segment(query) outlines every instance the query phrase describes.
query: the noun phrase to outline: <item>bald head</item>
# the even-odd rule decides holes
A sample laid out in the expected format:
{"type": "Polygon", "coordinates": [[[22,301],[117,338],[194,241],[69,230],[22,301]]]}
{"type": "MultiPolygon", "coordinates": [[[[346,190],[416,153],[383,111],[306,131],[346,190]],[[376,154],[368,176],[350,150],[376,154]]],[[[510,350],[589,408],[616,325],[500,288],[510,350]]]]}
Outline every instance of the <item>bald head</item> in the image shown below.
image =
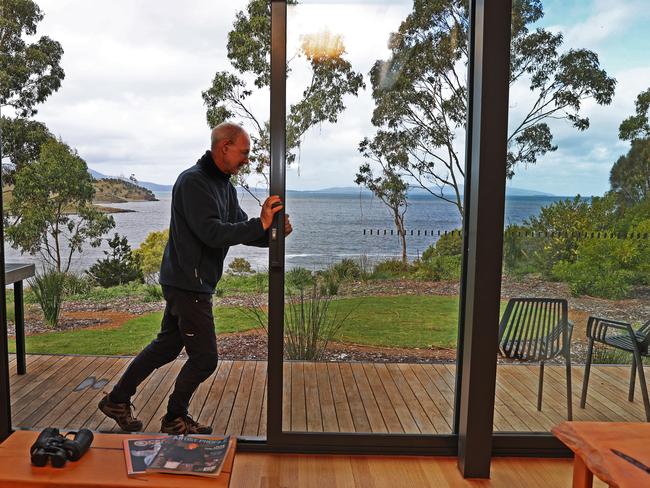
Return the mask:
{"type": "Polygon", "coordinates": [[[212,130],[211,137],[211,150],[212,158],[216,166],[224,173],[230,175],[236,175],[244,167],[249,163],[250,143],[250,139],[247,132],[240,126],[229,122],[225,122],[218,125],[212,130]]]}
{"type": "Polygon", "coordinates": [[[239,125],[229,122],[223,122],[212,129],[211,136],[211,149],[214,150],[220,142],[227,142],[229,141],[233,142],[241,135],[248,135],[246,131],[239,125]]]}

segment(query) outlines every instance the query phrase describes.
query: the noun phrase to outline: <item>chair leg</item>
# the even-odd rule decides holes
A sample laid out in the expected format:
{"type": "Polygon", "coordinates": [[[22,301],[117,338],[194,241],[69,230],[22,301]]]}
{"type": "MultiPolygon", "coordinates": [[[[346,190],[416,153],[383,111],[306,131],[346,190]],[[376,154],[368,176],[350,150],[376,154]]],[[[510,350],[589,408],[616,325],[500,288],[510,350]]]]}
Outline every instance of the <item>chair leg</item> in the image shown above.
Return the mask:
{"type": "Polygon", "coordinates": [[[541,412],[542,404],[543,385],[544,371],[544,365],[545,365],[544,361],[541,361],[540,364],[539,376],[538,393],[537,410],[541,412]]]}
{"type": "Polygon", "coordinates": [[[567,418],[570,422],[573,420],[572,409],[572,386],[571,367],[570,352],[566,357],[566,377],[567,399],[567,418]]]}
{"type": "Polygon", "coordinates": [[[633,355],[631,368],[630,379],[628,398],[628,401],[633,402],[634,399],[636,375],[636,360],[633,355]]]}
{"type": "Polygon", "coordinates": [[[587,355],[584,373],[582,390],[581,397],[580,408],[584,409],[586,404],[588,385],[589,380],[591,363],[592,359],[593,351],[594,340],[590,338],[588,345],[587,355]]]}
{"type": "Polygon", "coordinates": [[[650,423],[650,400],[648,396],[647,386],[643,366],[643,362],[638,350],[634,351],[635,360],[637,367],[639,380],[643,399],[646,416],[646,421],[650,423]]]}

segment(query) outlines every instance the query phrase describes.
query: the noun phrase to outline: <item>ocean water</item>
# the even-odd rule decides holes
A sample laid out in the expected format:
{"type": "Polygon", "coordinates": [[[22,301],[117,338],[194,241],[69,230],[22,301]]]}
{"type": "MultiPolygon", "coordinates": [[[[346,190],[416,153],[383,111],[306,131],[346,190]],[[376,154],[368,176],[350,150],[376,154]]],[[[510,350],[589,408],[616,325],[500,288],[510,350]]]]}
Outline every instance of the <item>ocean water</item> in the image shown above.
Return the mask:
{"type": "MultiPolygon", "coordinates": [[[[285,211],[290,214],[294,232],[287,238],[285,261],[287,269],[300,266],[310,269],[318,269],[345,258],[359,259],[362,255],[370,262],[391,257],[401,257],[401,248],[397,234],[390,236],[390,230],[395,228],[389,210],[377,199],[365,194],[336,194],[288,192],[285,211]]],[[[415,196],[410,199],[406,215],[408,259],[413,260],[438,239],[438,233],[459,228],[460,219],[454,206],[428,196],[415,196]]],[[[117,224],[109,236],[116,232],[127,237],[132,248],[136,248],[146,237],[149,232],[165,229],[169,226],[171,193],[158,193],[158,202],[132,202],[110,206],[132,210],[134,212],[112,214],[117,224]]],[[[540,208],[560,199],[560,197],[517,197],[506,198],[505,224],[520,223],[531,216],[538,215],[540,208]]],[[[226,265],[235,257],[243,257],[250,261],[254,269],[263,270],[268,266],[268,253],[266,249],[244,246],[234,246],[229,252],[226,265]]],[[[100,248],[85,247],[82,253],[73,258],[71,269],[79,272],[88,268],[98,259],[104,257],[103,250],[108,248],[105,244],[100,248]]],[[[42,262],[38,256],[23,255],[5,243],[6,262],[42,262]]],[[[260,207],[257,200],[243,192],[240,196],[240,204],[250,217],[259,215],[260,207]]]]}

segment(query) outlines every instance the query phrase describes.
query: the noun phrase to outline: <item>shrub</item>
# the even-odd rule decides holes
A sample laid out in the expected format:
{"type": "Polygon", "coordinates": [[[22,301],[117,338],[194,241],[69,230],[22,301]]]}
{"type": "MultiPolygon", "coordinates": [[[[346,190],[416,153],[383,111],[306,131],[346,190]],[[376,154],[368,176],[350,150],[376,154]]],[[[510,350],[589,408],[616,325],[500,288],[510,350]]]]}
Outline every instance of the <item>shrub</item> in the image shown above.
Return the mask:
{"type": "Polygon", "coordinates": [[[65,278],[64,291],[66,295],[83,295],[87,294],[91,290],[94,285],[93,279],[88,276],[79,275],[72,273],[66,273],[65,278]]]}
{"type": "Polygon", "coordinates": [[[380,261],[375,264],[372,275],[373,279],[386,279],[405,276],[408,272],[408,264],[404,264],[401,260],[386,260],[384,261],[380,261]]]}
{"type": "Polygon", "coordinates": [[[125,236],[121,237],[116,233],[114,237],[107,242],[111,251],[104,251],[106,258],[98,260],[87,272],[100,286],[107,288],[112,286],[124,284],[133,281],[143,282],[143,275],[139,261],[133,254],[125,236]]]}
{"type": "MultiPolygon", "coordinates": [[[[301,360],[318,361],[322,358],[328,344],[335,336],[352,312],[340,316],[336,310],[330,309],[332,297],[321,294],[318,285],[314,282],[307,290],[303,289],[297,294],[288,296],[284,317],[284,345],[286,358],[293,360],[301,360]]],[[[268,333],[268,308],[263,304],[258,304],[242,309],[243,314],[253,319],[264,330],[268,333]]]]}
{"type": "Polygon", "coordinates": [[[160,285],[152,284],[146,284],[143,288],[144,293],[143,300],[146,302],[155,302],[164,300],[164,296],[162,291],[162,287],[160,285]]]}
{"type": "Polygon", "coordinates": [[[462,256],[436,256],[426,261],[420,260],[413,263],[412,268],[412,273],[414,278],[429,281],[442,281],[459,280],[462,256]]]}
{"type": "Polygon", "coordinates": [[[331,269],[324,272],[319,275],[319,279],[320,291],[322,295],[328,295],[330,296],[337,295],[341,283],[341,279],[337,272],[331,269]]]}
{"type": "Polygon", "coordinates": [[[349,258],[345,258],[339,262],[334,264],[329,267],[329,271],[334,274],[338,277],[340,281],[357,280],[361,278],[362,274],[362,270],[360,264],[356,261],[349,258]]]}
{"type": "Polygon", "coordinates": [[[301,267],[296,267],[287,272],[285,278],[286,288],[290,291],[296,291],[303,290],[308,287],[314,284],[315,282],[314,276],[312,274],[308,269],[301,267]]]}
{"type": "Polygon", "coordinates": [[[650,258],[650,246],[645,239],[610,239],[585,239],[579,243],[575,262],[561,261],[556,263],[552,269],[552,277],[569,283],[572,293],[576,295],[589,295],[612,299],[624,298],[635,284],[646,284],[649,279],[648,273],[650,258]]]}
{"type": "Polygon", "coordinates": [[[159,273],[163,255],[168,239],[169,229],[158,231],[150,232],[138,248],[133,251],[133,254],[138,261],[144,276],[148,282],[155,282],[159,273]]]}
{"type": "Polygon", "coordinates": [[[37,273],[34,278],[28,281],[29,284],[43,313],[45,323],[52,328],[57,327],[61,308],[64,299],[66,279],[66,274],[52,269],[39,273],[37,273]]]}
{"type": "Polygon", "coordinates": [[[322,295],[314,283],[306,296],[303,290],[297,297],[291,297],[286,308],[284,329],[285,335],[284,341],[285,351],[288,358],[294,360],[302,360],[317,361],[321,359],[330,340],[334,337],[350,314],[340,318],[336,312],[330,312],[331,297],[322,295]]]}
{"type": "Polygon", "coordinates": [[[228,267],[228,271],[235,274],[247,274],[252,273],[252,270],[250,262],[244,258],[238,257],[232,260],[228,267]]]}

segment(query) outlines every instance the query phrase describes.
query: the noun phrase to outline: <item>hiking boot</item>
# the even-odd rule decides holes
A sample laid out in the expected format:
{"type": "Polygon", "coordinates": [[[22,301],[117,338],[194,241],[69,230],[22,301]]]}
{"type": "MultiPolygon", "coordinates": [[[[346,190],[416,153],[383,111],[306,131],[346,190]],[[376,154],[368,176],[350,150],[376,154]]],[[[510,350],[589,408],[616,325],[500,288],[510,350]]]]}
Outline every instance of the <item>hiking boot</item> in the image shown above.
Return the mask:
{"type": "Polygon", "coordinates": [[[200,424],[188,415],[177,417],[170,421],[168,421],[164,415],[161,419],[161,425],[160,432],[172,435],[203,434],[211,434],[213,430],[211,426],[200,424]]]}
{"type": "Polygon", "coordinates": [[[122,431],[132,432],[141,431],[143,427],[143,423],[139,420],[133,417],[131,407],[132,409],[132,403],[116,403],[111,401],[107,393],[101,400],[98,405],[98,408],[108,417],[116,421],[122,431]]]}

